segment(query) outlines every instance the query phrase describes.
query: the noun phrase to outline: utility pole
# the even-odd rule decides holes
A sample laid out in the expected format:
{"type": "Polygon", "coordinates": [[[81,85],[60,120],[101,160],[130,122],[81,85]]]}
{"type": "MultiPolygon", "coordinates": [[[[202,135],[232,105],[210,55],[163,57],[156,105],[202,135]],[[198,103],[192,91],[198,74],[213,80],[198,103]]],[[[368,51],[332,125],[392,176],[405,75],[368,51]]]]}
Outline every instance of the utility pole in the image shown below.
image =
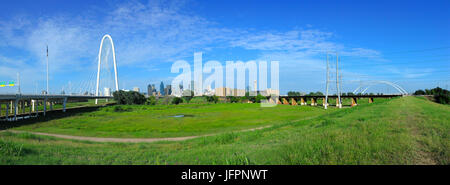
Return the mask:
{"type": "Polygon", "coordinates": [[[340,96],[339,81],[338,63],[338,53],[336,53],[336,84],[337,90],[338,100],[338,104],[339,108],[342,108],[341,98],[340,96]]]}
{"type": "Polygon", "coordinates": [[[329,78],[329,66],[328,55],[328,51],[326,54],[326,95],[324,104],[324,108],[327,109],[328,105],[328,94],[329,78]]]}
{"type": "Polygon", "coordinates": [[[48,60],[48,44],[47,46],[47,68],[46,66],[47,71],[46,80],[47,80],[46,89],[46,94],[49,94],[49,75],[48,60]]]}

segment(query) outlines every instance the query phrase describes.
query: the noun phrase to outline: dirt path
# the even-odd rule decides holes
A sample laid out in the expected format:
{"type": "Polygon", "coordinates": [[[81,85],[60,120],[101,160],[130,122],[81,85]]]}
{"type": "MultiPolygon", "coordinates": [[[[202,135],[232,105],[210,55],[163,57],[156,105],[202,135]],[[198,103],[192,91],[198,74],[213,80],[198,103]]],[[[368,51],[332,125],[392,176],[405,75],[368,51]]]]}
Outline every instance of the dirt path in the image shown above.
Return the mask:
{"type": "Polygon", "coordinates": [[[421,113],[422,112],[421,107],[416,104],[410,102],[406,99],[403,99],[400,104],[401,108],[398,109],[399,113],[398,115],[405,115],[401,117],[408,124],[411,134],[416,137],[415,138],[414,142],[416,146],[416,148],[414,152],[416,153],[416,157],[414,162],[415,164],[424,165],[435,165],[438,163],[432,158],[432,153],[428,152],[426,152],[426,146],[423,145],[420,141],[422,137],[421,131],[417,124],[424,124],[422,123],[421,123],[421,119],[417,117],[419,113],[421,113]]]}
{"type": "MultiPolygon", "coordinates": [[[[222,133],[193,136],[180,137],[160,138],[103,138],[95,137],[75,136],[69,135],[53,134],[49,133],[33,132],[26,131],[10,130],[5,130],[1,132],[22,133],[29,133],[37,135],[48,136],[66,139],[77,140],[85,141],[102,142],[110,142],[131,143],[137,143],[144,142],[148,143],[160,141],[182,141],[195,138],[208,136],[212,136],[222,134],[222,133]]],[[[273,125],[269,125],[267,126],[259,127],[255,128],[238,131],[236,132],[242,132],[259,130],[270,127],[273,125]]]]}

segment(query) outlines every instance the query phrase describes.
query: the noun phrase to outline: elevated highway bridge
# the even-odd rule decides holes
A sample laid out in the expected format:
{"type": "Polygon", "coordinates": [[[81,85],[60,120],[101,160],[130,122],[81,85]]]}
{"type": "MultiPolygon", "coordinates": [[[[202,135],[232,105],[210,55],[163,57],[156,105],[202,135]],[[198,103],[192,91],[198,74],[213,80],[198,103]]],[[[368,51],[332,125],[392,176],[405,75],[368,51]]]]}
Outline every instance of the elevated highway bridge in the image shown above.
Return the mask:
{"type": "MultiPolygon", "coordinates": [[[[302,105],[307,105],[307,100],[309,99],[311,103],[310,105],[313,106],[317,106],[317,100],[321,98],[324,106],[326,101],[326,96],[324,95],[312,96],[305,95],[303,96],[280,96],[275,100],[277,104],[281,104],[302,105]]],[[[345,99],[351,99],[352,101],[351,106],[356,106],[357,104],[358,99],[364,98],[368,98],[369,103],[373,103],[375,97],[376,98],[389,98],[400,97],[405,96],[402,94],[391,94],[387,95],[343,95],[345,96],[330,95],[328,96],[328,100],[331,98],[336,100],[336,106],[343,106],[339,104],[338,98],[345,99]]],[[[270,102],[271,101],[275,101],[273,100],[268,97],[270,102]]]]}
{"type": "Polygon", "coordinates": [[[53,105],[56,103],[62,103],[63,107],[63,112],[67,111],[66,110],[66,106],[67,102],[75,102],[84,100],[95,99],[110,99],[114,97],[110,96],[103,96],[81,95],[38,95],[16,94],[0,94],[0,115],[2,115],[5,111],[5,117],[2,117],[9,121],[16,121],[19,114],[19,109],[23,112],[19,115],[23,116],[27,115],[29,117],[33,116],[38,116],[39,112],[37,106],[39,105],[43,105],[43,115],[45,116],[48,109],[47,106],[49,106],[50,110],[53,110],[53,105]],[[7,105],[6,106],[6,110],[2,110],[3,104],[7,105]],[[26,109],[28,109],[28,114],[25,114],[26,109]]]}

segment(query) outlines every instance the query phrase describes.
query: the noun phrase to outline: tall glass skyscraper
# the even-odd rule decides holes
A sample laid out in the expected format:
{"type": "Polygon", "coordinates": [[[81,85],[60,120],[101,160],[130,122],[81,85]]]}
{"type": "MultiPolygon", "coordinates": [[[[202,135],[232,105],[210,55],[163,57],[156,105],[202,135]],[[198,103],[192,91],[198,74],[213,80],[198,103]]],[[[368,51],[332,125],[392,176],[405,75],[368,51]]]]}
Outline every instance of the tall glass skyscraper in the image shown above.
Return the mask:
{"type": "Polygon", "coordinates": [[[165,95],[164,87],[164,83],[161,81],[160,87],[160,91],[161,95],[165,95]]]}

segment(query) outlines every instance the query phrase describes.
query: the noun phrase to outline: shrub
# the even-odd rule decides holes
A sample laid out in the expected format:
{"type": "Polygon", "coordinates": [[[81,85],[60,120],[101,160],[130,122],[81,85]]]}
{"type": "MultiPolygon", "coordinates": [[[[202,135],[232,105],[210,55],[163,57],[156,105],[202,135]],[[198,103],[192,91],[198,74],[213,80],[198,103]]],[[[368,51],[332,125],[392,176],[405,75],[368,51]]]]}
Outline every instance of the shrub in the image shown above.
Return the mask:
{"type": "Polygon", "coordinates": [[[450,102],[450,94],[447,90],[447,93],[443,92],[436,93],[434,96],[435,101],[438,103],[445,104],[449,104],[450,102]]]}
{"type": "Polygon", "coordinates": [[[147,98],[145,104],[148,105],[156,105],[157,101],[156,103],[156,97],[155,96],[151,96],[147,98]]]}
{"type": "Polygon", "coordinates": [[[207,99],[204,97],[193,97],[190,101],[189,103],[195,103],[199,104],[203,103],[207,103],[207,99]]]}
{"type": "Polygon", "coordinates": [[[424,91],[420,89],[416,91],[415,90],[414,95],[425,95],[425,91],[424,91]]]}
{"type": "Polygon", "coordinates": [[[301,96],[301,92],[291,91],[290,90],[287,94],[289,95],[287,96],[301,96]]]}
{"type": "Polygon", "coordinates": [[[206,100],[209,102],[212,102],[217,103],[219,100],[219,98],[215,95],[211,96],[206,96],[206,100]]]}
{"type": "Polygon", "coordinates": [[[235,103],[239,102],[239,98],[235,96],[227,96],[227,100],[231,103],[235,103]]]}
{"type": "Polygon", "coordinates": [[[439,88],[441,87],[437,87],[433,89],[431,89],[419,90],[415,91],[414,95],[433,95],[434,99],[437,103],[445,104],[449,104],[450,102],[450,91],[449,91],[445,89],[439,88]]]}
{"type": "Polygon", "coordinates": [[[183,99],[179,97],[174,97],[172,100],[172,104],[176,104],[175,105],[179,104],[183,102],[183,99]]]}
{"type": "Polygon", "coordinates": [[[190,101],[193,97],[194,96],[184,96],[182,99],[185,101],[183,102],[189,103],[190,101]]]}
{"type": "Polygon", "coordinates": [[[165,96],[163,97],[159,97],[157,101],[157,104],[164,105],[168,105],[172,103],[173,99],[173,98],[169,96],[165,96]]]}
{"type": "Polygon", "coordinates": [[[245,103],[246,103],[250,100],[245,96],[241,97],[240,98],[240,102],[245,103]]]}
{"type": "Polygon", "coordinates": [[[266,99],[266,97],[259,94],[255,97],[255,101],[252,101],[256,103],[261,103],[261,100],[266,99]]]}
{"type": "Polygon", "coordinates": [[[130,91],[126,92],[127,91],[118,90],[120,91],[116,91],[113,93],[114,99],[118,104],[129,104],[127,105],[136,104],[143,104],[147,101],[146,100],[145,96],[139,93],[134,91],[130,91]]]}

